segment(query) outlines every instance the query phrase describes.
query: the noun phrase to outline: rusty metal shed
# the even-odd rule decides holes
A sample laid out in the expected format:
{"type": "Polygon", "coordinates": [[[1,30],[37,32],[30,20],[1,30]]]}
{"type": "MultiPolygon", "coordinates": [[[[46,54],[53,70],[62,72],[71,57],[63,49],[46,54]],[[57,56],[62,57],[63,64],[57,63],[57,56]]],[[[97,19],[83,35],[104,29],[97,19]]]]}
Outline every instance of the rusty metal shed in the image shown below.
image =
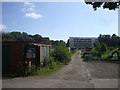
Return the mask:
{"type": "Polygon", "coordinates": [[[15,72],[17,67],[17,65],[26,61],[31,61],[31,64],[38,65],[42,64],[43,63],[45,58],[50,56],[49,55],[51,45],[49,44],[36,43],[30,42],[13,41],[5,41],[3,42],[2,43],[2,72],[4,73],[8,73],[15,72]]]}

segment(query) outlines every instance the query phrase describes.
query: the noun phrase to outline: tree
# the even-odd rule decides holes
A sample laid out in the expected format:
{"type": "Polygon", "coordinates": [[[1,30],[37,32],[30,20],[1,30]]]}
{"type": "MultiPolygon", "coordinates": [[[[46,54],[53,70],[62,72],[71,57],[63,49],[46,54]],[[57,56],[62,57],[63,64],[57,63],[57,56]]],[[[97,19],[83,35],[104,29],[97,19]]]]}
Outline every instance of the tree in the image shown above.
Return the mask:
{"type": "Polygon", "coordinates": [[[118,46],[118,38],[116,34],[113,34],[111,38],[111,46],[116,47],[118,46]]]}
{"type": "Polygon", "coordinates": [[[42,36],[38,34],[34,34],[36,35],[32,35],[34,36],[32,37],[34,42],[36,42],[41,43],[42,41],[42,36]]]}
{"type": "Polygon", "coordinates": [[[114,33],[112,36],[113,39],[113,37],[117,37],[116,33],[115,35],[114,33]]]}
{"type": "Polygon", "coordinates": [[[10,32],[12,33],[8,33],[8,35],[12,40],[13,41],[24,41],[24,36],[23,38],[21,32],[10,32]]]}
{"type": "Polygon", "coordinates": [[[100,34],[98,38],[98,42],[101,44],[104,43],[109,47],[120,47],[120,37],[119,37],[115,34],[111,35],[113,36],[108,35],[104,35],[100,34]]]}
{"type": "Polygon", "coordinates": [[[45,37],[42,39],[42,43],[45,43],[50,44],[50,40],[49,37],[45,37]]]}
{"type": "Polygon", "coordinates": [[[98,38],[98,40],[100,44],[104,43],[108,46],[110,46],[110,44],[111,36],[109,35],[104,35],[100,34],[98,38]]]}
{"type": "Polygon", "coordinates": [[[106,44],[104,43],[101,44],[101,50],[100,48],[101,53],[104,53],[107,49],[106,44]]]}
{"type": "Polygon", "coordinates": [[[9,41],[7,40],[12,38],[10,37],[9,37],[7,32],[2,32],[2,41],[9,41]]]}
{"type": "Polygon", "coordinates": [[[94,10],[97,10],[97,8],[102,7],[103,7],[103,9],[116,10],[118,7],[119,9],[120,2],[117,0],[118,1],[113,0],[109,1],[111,0],[107,0],[110,2],[98,2],[98,0],[94,0],[94,2],[91,1],[93,0],[89,1],[91,0],[84,0],[86,4],[92,5],[94,10]],[[96,1],[96,2],[95,3],[95,1],[96,1]]]}
{"type": "Polygon", "coordinates": [[[29,41],[29,37],[27,33],[25,32],[22,33],[23,41],[29,41]]]}
{"type": "Polygon", "coordinates": [[[61,46],[66,47],[66,43],[62,40],[58,41],[60,40],[53,41],[55,40],[51,40],[52,47],[61,46]]]}
{"type": "Polygon", "coordinates": [[[42,37],[41,35],[37,34],[34,35],[28,34],[25,32],[20,33],[22,32],[9,32],[11,33],[7,32],[2,32],[2,40],[5,41],[27,41],[41,43],[52,44],[53,47],[59,46],[63,46],[66,47],[66,43],[62,40],[60,40],[54,41],[49,39],[49,37],[42,37]]]}

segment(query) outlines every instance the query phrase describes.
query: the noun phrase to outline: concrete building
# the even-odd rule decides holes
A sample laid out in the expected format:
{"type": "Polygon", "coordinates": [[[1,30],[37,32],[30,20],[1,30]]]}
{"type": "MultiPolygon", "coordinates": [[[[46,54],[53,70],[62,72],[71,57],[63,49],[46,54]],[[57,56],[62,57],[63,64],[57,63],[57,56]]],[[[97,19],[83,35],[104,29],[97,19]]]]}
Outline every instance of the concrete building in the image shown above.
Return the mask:
{"type": "Polygon", "coordinates": [[[49,53],[51,45],[47,44],[37,43],[27,42],[11,41],[3,41],[2,44],[2,72],[5,73],[10,73],[15,72],[18,65],[24,63],[24,62],[28,62],[29,66],[34,65],[38,66],[43,63],[45,58],[49,56],[49,53]]]}
{"type": "Polygon", "coordinates": [[[69,47],[72,48],[82,49],[87,47],[92,48],[94,47],[94,44],[97,38],[89,37],[69,37],[69,47]]]}

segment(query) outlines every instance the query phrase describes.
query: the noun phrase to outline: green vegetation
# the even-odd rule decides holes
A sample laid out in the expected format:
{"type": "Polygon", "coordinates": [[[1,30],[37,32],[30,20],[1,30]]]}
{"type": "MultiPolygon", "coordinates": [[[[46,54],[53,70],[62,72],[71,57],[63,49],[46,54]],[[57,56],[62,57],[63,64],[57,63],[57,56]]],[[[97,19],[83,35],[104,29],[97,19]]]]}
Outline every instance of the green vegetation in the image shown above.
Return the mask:
{"type": "Polygon", "coordinates": [[[54,66],[53,64],[52,68],[44,67],[41,68],[36,71],[31,73],[29,76],[34,76],[47,75],[52,74],[61,69],[64,65],[63,63],[58,62],[54,62],[54,66]]]}
{"type": "Polygon", "coordinates": [[[98,38],[98,42],[101,44],[104,43],[108,46],[107,47],[120,48],[120,37],[119,37],[115,34],[111,35],[113,36],[108,35],[104,35],[100,34],[98,38]]]}
{"type": "Polygon", "coordinates": [[[92,51],[88,53],[87,51],[84,51],[82,55],[82,57],[85,58],[83,59],[87,61],[90,60],[97,60],[112,61],[120,61],[120,37],[119,37],[114,34],[112,36],[108,35],[102,35],[100,34],[99,38],[98,36],[98,41],[96,42],[95,47],[91,50],[92,51]]]}
{"type": "Polygon", "coordinates": [[[50,40],[49,37],[42,37],[41,35],[37,34],[34,35],[28,34],[25,32],[1,32],[2,34],[2,41],[27,41],[41,43],[51,44],[53,48],[57,46],[64,46],[65,48],[66,44],[63,40],[59,40],[53,41],[55,40],[50,40]]]}
{"type": "MultiPolygon", "coordinates": [[[[19,69],[16,73],[10,74],[4,74],[4,76],[15,78],[13,77],[24,77],[29,76],[27,77],[32,76],[36,76],[47,75],[52,74],[56,72],[61,69],[64,65],[64,63],[58,62],[54,62],[54,66],[53,64],[52,68],[47,67],[43,66],[40,67],[36,69],[36,66],[32,65],[31,68],[23,69],[19,69]],[[21,71],[24,70],[23,72],[21,71]],[[24,73],[24,71],[25,71],[25,72],[24,73]]],[[[24,68],[22,67],[24,66],[20,67],[18,68],[24,68]]]]}
{"type": "Polygon", "coordinates": [[[51,50],[50,55],[49,57],[44,59],[43,65],[37,66],[33,65],[30,67],[28,66],[28,62],[24,62],[19,64],[17,70],[18,71],[14,74],[8,75],[12,77],[16,77],[23,76],[21,77],[28,76],[41,75],[45,75],[53,73],[59,70],[66,64],[71,60],[71,56],[73,55],[75,51],[73,49],[72,52],[69,52],[68,48],[67,48],[66,44],[63,40],[55,41],[51,40],[47,37],[43,37],[40,35],[39,34],[31,35],[24,32],[20,33],[22,32],[9,32],[11,33],[2,32],[2,40],[5,41],[27,41],[41,43],[51,44],[52,46],[51,50]]]}
{"type": "Polygon", "coordinates": [[[46,75],[51,74],[59,70],[66,64],[71,60],[71,55],[72,57],[73,53],[69,52],[67,48],[68,47],[58,46],[59,47],[55,47],[54,50],[54,52],[53,50],[50,57],[45,59],[42,67],[39,68],[36,72],[32,72],[29,76],[38,75],[46,75]]]}
{"type": "Polygon", "coordinates": [[[44,59],[44,61],[43,65],[36,67],[38,66],[33,65],[30,67],[29,67],[27,62],[19,64],[17,70],[17,72],[16,73],[11,75],[13,77],[19,77],[23,76],[21,77],[28,76],[33,76],[46,75],[51,74],[59,70],[66,64],[71,60],[71,55],[72,57],[73,53],[69,52],[67,48],[68,47],[59,46],[57,47],[55,47],[53,51],[51,53],[49,57],[44,59]]]}
{"type": "Polygon", "coordinates": [[[62,62],[66,64],[71,60],[72,53],[68,51],[67,47],[65,47],[59,46],[55,48],[53,56],[54,57],[56,58],[54,59],[60,62],[62,62]]]}
{"type": "Polygon", "coordinates": [[[71,60],[71,56],[73,55],[72,53],[68,51],[67,47],[65,47],[59,46],[55,48],[54,51],[53,50],[50,56],[51,57],[45,58],[43,65],[39,67],[37,67],[33,65],[30,67],[28,67],[27,63],[23,64],[19,64],[18,71],[17,73],[16,71],[16,76],[31,76],[42,75],[46,75],[51,74],[59,70],[66,64],[71,60]]]}

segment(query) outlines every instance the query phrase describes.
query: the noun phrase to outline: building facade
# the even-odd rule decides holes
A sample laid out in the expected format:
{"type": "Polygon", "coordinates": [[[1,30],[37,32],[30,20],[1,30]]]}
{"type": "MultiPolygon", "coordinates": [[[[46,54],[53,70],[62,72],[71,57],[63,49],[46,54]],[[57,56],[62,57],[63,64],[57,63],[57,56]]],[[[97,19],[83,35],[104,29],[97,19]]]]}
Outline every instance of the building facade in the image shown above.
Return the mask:
{"type": "Polygon", "coordinates": [[[11,41],[5,41],[3,42],[2,43],[2,72],[4,73],[8,73],[15,72],[18,65],[23,63],[26,62],[30,65],[28,66],[34,65],[38,66],[42,64],[43,63],[45,58],[49,56],[50,49],[51,45],[47,44],[37,43],[27,42],[11,41]]]}
{"type": "Polygon", "coordinates": [[[89,48],[93,48],[94,46],[94,44],[97,39],[98,38],[88,37],[69,37],[69,47],[72,48],[83,49],[87,47],[89,48]]]}

